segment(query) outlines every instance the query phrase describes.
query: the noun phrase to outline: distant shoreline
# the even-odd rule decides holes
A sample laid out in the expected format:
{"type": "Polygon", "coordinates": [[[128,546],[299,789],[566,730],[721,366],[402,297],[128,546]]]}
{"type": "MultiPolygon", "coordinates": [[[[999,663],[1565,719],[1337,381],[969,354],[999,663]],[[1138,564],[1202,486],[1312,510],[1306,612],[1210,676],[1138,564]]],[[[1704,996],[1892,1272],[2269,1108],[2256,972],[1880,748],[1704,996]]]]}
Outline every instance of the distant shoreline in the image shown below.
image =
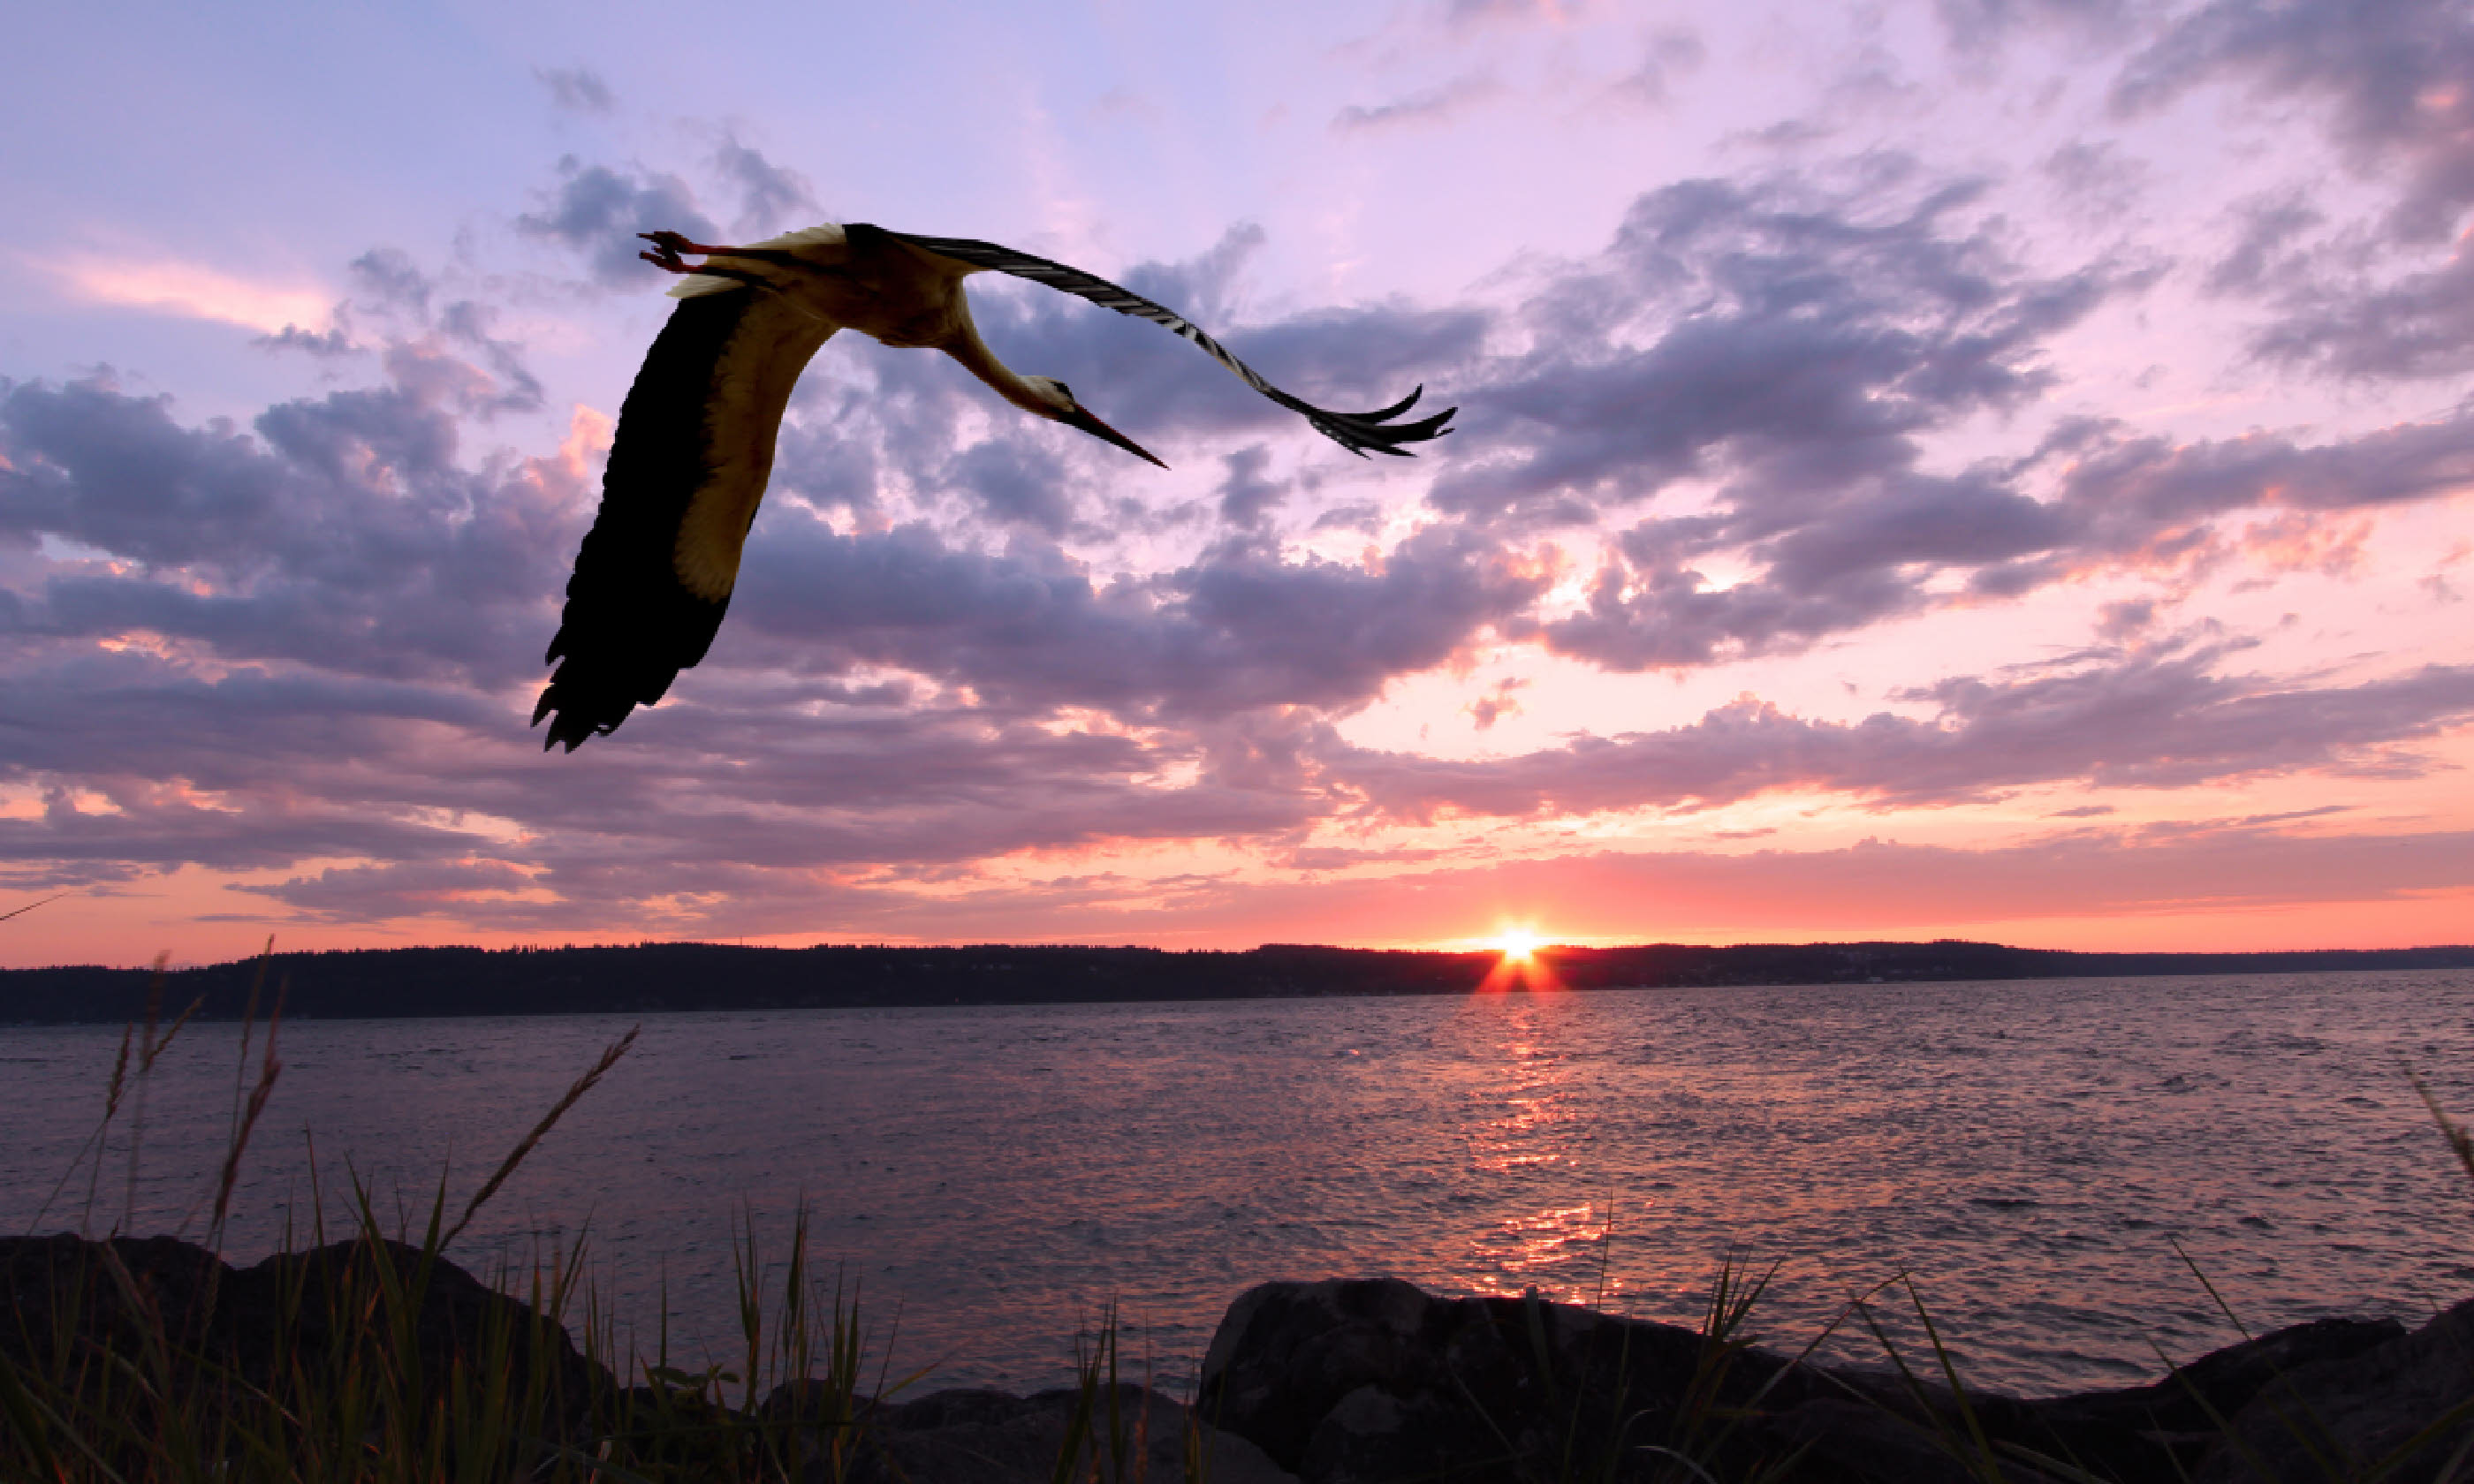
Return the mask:
{"type": "MultiPolygon", "coordinates": [[[[1365,949],[1276,945],[1238,951],[1043,945],[755,947],[691,943],[553,948],[414,947],[274,954],[264,965],[264,1014],[281,986],[287,1018],[352,1018],[1150,1002],[1451,994],[1476,992],[1503,965],[1499,953],[1365,949]]],[[[1536,959],[1556,985],[1572,990],[1739,987],[2474,968],[2474,945],[2245,953],[2088,953],[1948,942],[1540,948],[1536,959]]],[[[0,970],[0,1024],[122,1023],[144,1015],[159,989],[152,969],[61,967],[0,970]]],[[[174,970],[159,977],[160,1013],[174,1016],[196,1002],[200,1019],[240,1019],[262,969],[256,959],[174,970]]]]}

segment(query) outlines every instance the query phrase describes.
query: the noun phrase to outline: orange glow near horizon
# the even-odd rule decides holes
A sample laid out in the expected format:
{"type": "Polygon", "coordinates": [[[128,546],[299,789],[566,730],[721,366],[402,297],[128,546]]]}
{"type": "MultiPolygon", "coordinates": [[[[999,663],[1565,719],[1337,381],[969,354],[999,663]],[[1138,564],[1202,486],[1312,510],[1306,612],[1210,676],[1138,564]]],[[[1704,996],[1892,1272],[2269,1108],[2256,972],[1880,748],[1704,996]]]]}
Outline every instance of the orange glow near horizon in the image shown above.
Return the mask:
{"type": "MultiPolygon", "coordinates": [[[[572,928],[475,923],[446,914],[348,921],[295,917],[263,897],[236,897],[230,886],[280,878],[284,873],[230,874],[195,867],[124,885],[73,893],[0,924],[0,966],[96,965],[139,969],[167,949],[177,967],[250,960],[274,934],[278,952],[455,945],[492,948],[630,944],[654,939],[801,948],[819,942],[935,945],[987,942],[1135,944],[1168,949],[1245,950],[1266,943],[1319,943],[1346,947],[1502,952],[1510,922],[1542,938],[1530,964],[1552,963],[1562,945],[1922,942],[1944,937],[2060,950],[2238,952],[2329,948],[2393,948],[2467,943],[2474,888],[2457,885],[2362,899],[2316,899],[2268,880],[2254,893],[2194,904],[2142,905],[2146,880],[2111,890],[2141,862],[2131,851],[2112,875],[2066,874],[2053,884],[2034,873],[1988,871],[1873,874],[1854,896],[1834,895],[1839,874],[1776,882],[1760,873],[1734,881],[1698,867],[1689,878],[1651,859],[1633,871],[1606,861],[1550,862],[1526,869],[1547,875],[1520,917],[1504,913],[1505,880],[1497,874],[1438,874],[1419,892],[1264,886],[1257,896],[1186,913],[1104,909],[970,903],[944,914],[885,896],[883,913],[823,930],[733,932],[724,924],[579,922],[572,928]],[[1665,904],[1655,919],[1640,910],[1651,895],[1665,904]],[[1473,922],[1496,922],[1497,930],[1472,935],[1473,922]]],[[[29,905],[46,894],[0,895],[0,910],[29,905]]]]}
{"type": "Polygon", "coordinates": [[[1502,930],[1494,942],[1500,957],[1479,987],[1479,993],[1504,992],[1516,988],[1536,992],[1553,992],[1563,988],[1541,952],[1542,942],[1534,930],[1526,926],[1502,930]]]}

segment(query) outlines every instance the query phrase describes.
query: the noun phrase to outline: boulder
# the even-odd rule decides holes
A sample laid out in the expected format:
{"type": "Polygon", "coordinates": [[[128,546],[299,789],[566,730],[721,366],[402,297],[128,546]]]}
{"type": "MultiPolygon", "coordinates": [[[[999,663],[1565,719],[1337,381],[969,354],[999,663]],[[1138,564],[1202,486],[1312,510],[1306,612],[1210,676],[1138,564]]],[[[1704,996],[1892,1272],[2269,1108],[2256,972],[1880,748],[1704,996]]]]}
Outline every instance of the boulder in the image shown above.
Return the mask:
{"type": "Polygon", "coordinates": [[[1782,1440],[1764,1440],[1721,1419],[1744,1408],[1786,1408],[1821,1397],[1830,1377],[1758,1350],[1709,1343],[1696,1331],[1524,1298],[1437,1299],[1401,1281],[1370,1280],[1259,1285],[1231,1305],[1207,1353],[1197,1409],[1208,1420],[1259,1445],[1273,1461],[1312,1484],[1389,1484],[1395,1480],[1520,1480],[1535,1476],[1649,1477],[1686,1450],[1706,1454],[1736,1470],[1793,1448],[1782,1440]],[[1707,1397],[1709,1406],[1686,1408],[1686,1396],[1707,1397]]]}
{"type": "MultiPolygon", "coordinates": [[[[1046,1390],[1027,1398],[990,1389],[955,1389],[868,1410],[843,1471],[837,1474],[830,1458],[812,1447],[801,1475],[802,1484],[1047,1484],[1055,1478],[1081,1397],[1076,1389],[1046,1390]]],[[[1109,1484],[1174,1484],[1191,1477],[1186,1469],[1189,1447],[1212,1484],[1296,1484],[1295,1476],[1275,1467],[1260,1448],[1230,1433],[1195,1423],[1189,1435],[1189,1410],[1175,1400],[1128,1382],[1097,1394],[1068,1477],[1109,1484]]]]}
{"type": "Polygon", "coordinates": [[[171,1237],[117,1238],[96,1243],[67,1233],[47,1236],[0,1237],[0,1290],[8,1297],[9,1312],[0,1322],[0,1355],[21,1363],[48,1361],[61,1338],[91,1337],[126,1354],[160,1323],[162,1332],[177,1339],[199,1335],[207,1328],[210,1293],[230,1282],[234,1271],[206,1250],[171,1237]],[[128,1278],[126,1284],[113,1279],[114,1265],[128,1278]]]}
{"type": "Polygon", "coordinates": [[[2451,1477],[2474,1476],[2474,1299],[2446,1310],[2419,1328],[2352,1353],[2304,1358],[2281,1367],[2232,1416],[2230,1430],[2209,1452],[2195,1477],[2197,1484],[2316,1484],[2328,1479],[2379,1478],[2383,1484],[2431,1484],[2454,1462],[2451,1477]]]}
{"type": "Polygon", "coordinates": [[[2203,1356],[2150,1386],[2037,1400],[1946,1389],[1878,1373],[1807,1365],[1748,1346],[1712,1343],[1694,1330],[1527,1299],[1440,1299],[1395,1280],[1261,1284],[1233,1304],[1209,1348],[1198,1406],[1207,1420],[1252,1442],[1306,1484],[1395,1484],[1412,1479],[1487,1484],[1577,1477],[1622,1481],[1757,1474],[1811,1484],[1954,1484],[1987,1475],[1988,1461],[2012,1481],[2092,1476],[2126,1484],[2182,1484],[2205,1459],[2224,1481],[2222,1419],[2242,1416],[2245,1428],[2285,1384],[2319,1407],[2334,1443],[2372,1458],[2474,1390],[2465,1384],[2470,1317],[2447,1319],[2410,1337],[2392,1321],[2327,1321],[2294,1327],[2203,1356]]]}
{"type": "Polygon", "coordinates": [[[1997,1397],[1983,1407],[1994,1431],[2016,1446],[2070,1463],[2106,1478],[2183,1480],[2222,1436],[2221,1420],[2233,1417],[2279,1374],[2364,1353],[2405,1334],[2395,1320],[2336,1319],[2296,1325],[2208,1353],[2144,1386],[2022,1401],[1997,1397]]]}
{"type": "Polygon", "coordinates": [[[366,1329],[382,1291],[396,1291],[410,1299],[414,1348],[424,1371],[443,1376],[455,1359],[476,1357],[493,1336],[502,1336],[520,1364],[537,1363],[555,1380],[567,1416],[577,1419],[610,1376],[580,1354],[567,1331],[445,1259],[424,1259],[418,1249],[391,1240],[353,1240],[271,1257],[247,1269],[234,1269],[202,1247],[169,1236],[94,1240],[62,1233],[0,1239],[0,1291],[9,1295],[10,1314],[0,1325],[0,1355],[42,1369],[60,1343],[91,1340],[125,1356],[139,1357],[158,1334],[178,1353],[198,1355],[263,1387],[281,1357],[316,1376],[342,1346],[366,1329]]]}
{"type": "Polygon", "coordinates": [[[1989,1449],[2003,1477],[2016,1481],[2090,1476],[2124,1484],[2181,1484],[2224,1435],[2218,1420],[2238,1412],[2280,1373],[2365,1352],[2404,1334],[2392,1320],[2330,1320],[2300,1325],[2212,1352],[2147,1385],[2034,1400],[1973,1390],[1962,1400],[1938,1384],[1889,1386],[1882,1377],[1838,1373],[1848,1396],[1816,1400],[1750,1424],[1754,1432],[1793,1442],[1804,1451],[1798,1477],[1879,1484],[1971,1480],[1987,1476],[1982,1454],[1989,1449]]]}

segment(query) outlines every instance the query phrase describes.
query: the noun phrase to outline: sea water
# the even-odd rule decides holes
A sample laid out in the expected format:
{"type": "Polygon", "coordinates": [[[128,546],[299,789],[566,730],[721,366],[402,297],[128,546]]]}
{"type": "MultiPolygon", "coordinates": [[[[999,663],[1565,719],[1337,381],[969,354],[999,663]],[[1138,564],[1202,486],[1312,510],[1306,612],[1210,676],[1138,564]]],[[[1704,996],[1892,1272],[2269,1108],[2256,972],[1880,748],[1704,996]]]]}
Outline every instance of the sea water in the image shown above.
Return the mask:
{"type": "MultiPolygon", "coordinates": [[[[1464,995],[1404,998],[650,1016],[633,1050],[543,1141],[449,1254],[477,1270],[584,1243],[603,1301],[643,1348],[666,1331],[673,1360],[730,1354],[735,1229],[777,1260],[804,1201],[813,1261],[854,1292],[897,1375],[932,1366],[927,1384],[1050,1385],[1068,1376],[1075,1334],[1114,1304],[1130,1362],[1183,1384],[1230,1300],[1264,1280],[1394,1275],[1444,1294],[1540,1293],[1661,1320],[1692,1323],[1722,1260],[1777,1272],[1753,1322],[1765,1343],[1794,1351],[1840,1320],[1830,1355],[1880,1355],[1847,1306],[1858,1296],[1911,1339],[1918,1298],[1975,1383],[2032,1394],[2130,1382],[2240,1336],[2198,1277],[2253,1330],[2336,1314],[2422,1315],[2474,1292],[2474,1192],[2409,1079],[2421,1075],[2444,1108],[2474,1115],[2474,972],[2436,971],[1464,995]]],[[[280,1027],[280,1074],[242,1165],[227,1253],[245,1263],[324,1214],[337,1231],[354,1180],[416,1237],[441,1189],[450,1221],[499,1160],[633,1017],[297,1021],[280,1027]]],[[[187,1027],[91,1154],[120,1028],[0,1028],[0,1229],[203,1233],[234,1111],[240,1027],[187,1027]]]]}

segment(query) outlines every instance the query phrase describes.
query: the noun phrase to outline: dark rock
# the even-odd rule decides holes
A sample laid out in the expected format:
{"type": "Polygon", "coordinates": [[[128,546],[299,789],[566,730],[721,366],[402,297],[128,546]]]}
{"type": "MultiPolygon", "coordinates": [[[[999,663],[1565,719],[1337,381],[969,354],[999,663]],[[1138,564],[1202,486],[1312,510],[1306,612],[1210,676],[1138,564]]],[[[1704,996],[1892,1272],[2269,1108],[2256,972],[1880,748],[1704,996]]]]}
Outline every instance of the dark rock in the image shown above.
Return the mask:
{"type": "Polygon", "coordinates": [[[2219,1418],[2252,1418],[2280,1376],[2321,1405],[2334,1438],[2365,1458],[2405,1439],[2446,1405],[2474,1396],[2474,1306],[2410,1338],[2393,1321],[2329,1321],[2295,1327],[2213,1353],[2148,1386],[2043,1400],[1950,1391],[1880,1375],[1800,1364],[1756,1349],[1713,1344],[1692,1330],[1524,1299],[1436,1299],[1402,1281],[1270,1283],[1247,1292],[1228,1311],[1206,1358],[1200,1407],[1212,1421],[1249,1439],[1308,1484],[1393,1484],[1410,1479],[1514,1484],[1567,1476],[1619,1481],[1690,1477],[1683,1458],[1723,1479],[1768,1470],[1804,1484],[1953,1484],[1988,1475],[1987,1462],[2012,1481],[2088,1476],[2132,1484],[2185,1480],[2219,1442],[2219,1418]]]}
{"type": "MultiPolygon", "coordinates": [[[[1825,1480],[1832,1484],[1974,1484],[1978,1477],[1957,1460],[1928,1424],[1875,1401],[1827,1397],[1811,1399],[1755,1424],[1757,1434],[1780,1446],[1781,1455],[1796,1460],[1790,1478],[1807,1483],[1825,1480]]],[[[2025,1484],[2016,1467],[2004,1472],[2025,1484]]]]}
{"type": "Polygon", "coordinates": [[[2405,1334],[2394,1320],[2341,1319],[2302,1324],[2211,1352],[2145,1386],[2026,1401],[1991,1398],[1982,1408],[1992,1431],[2013,1444],[2103,1476],[2124,1480],[2185,1478],[2221,1435],[2219,1420],[2233,1417],[2277,1376],[2304,1366],[2359,1355],[2405,1334]]]}
{"type": "MultiPolygon", "coordinates": [[[[1055,1478],[1081,1396],[1076,1389],[1050,1390],[1026,1398],[988,1389],[958,1389],[867,1409],[841,1472],[822,1448],[812,1446],[801,1476],[805,1484],[1044,1484],[1055,1478]]],[[[1126,1383],[1110,1391],[1097,1393],[1069,1477],[1116,1484],[1144,1480],[1164,1484],[1186,1479],[1189,1414],[1185,1406],[1143,1388],[1126,1383]]],[[[1196,1424],[1193,1444],[1213,1484],[1297,1484],[1254,1446],[1231,1434],[1196,1424]]]]}
{"type": "Polygon", "coordinates": [[[2464,1476],[2474,1453],[2474,1300],[2449,1308],[2421,1328],[2345,1355],[2301,1358],[2282,1367],[2232,1418],[2230,1432],[2208,1453],[2195,1477],[2199,1484],[2281,1484],[2377,1477],[2384,1484],[2430,1484],[2454,1458],[2458,1476],[2464,1476]]]}
{"type": "Polygon", "coordinates": [[[608,1374],[577,1352],[565,1329],[455,1267],[400,1243],[362,1239],[278,1257],[237,1271],[202,1248],[169,1237],[95,1241],[61,1235],[0,1239],[0,1286],[10,1304],[0,1321],[0,1362],[36,1399],[12,1386],[18,1408],[36,1407],[107,1476],[158,1477],[172,1464],[219,1473],[300,1448],[316,1457],[338,1445],[327,1399],[348,1391],[362,1410],[348,1430],[385,1427],[390,1417],[417,1429],[449,1392],[487,1397],[499,1374],[526,1377],[488,1424],[447,1443],[454,1472],[520,1477],[561,1448],[594,1441],[594,1403],[613,1389],[608,1374]]]}
{"type": "Polygon", "coordinates": [[[125,1355],[136,1356],[142,1342],[158,1331],[175,1341],[195,1338],[205,1331],[213,1290],[231,1280],[232,1270],[205,1250],[171,1237],[122,1238],[97,1243],[65,1233],[48,1236],[0,1237],[0,1290],[9,1296],[9,1317],[0,1326],[0,1354],[22,1363],[48,1361],[61,1344],[90,1337],[125,1355]]]}
{"type": "Polygon", "coordinates": [[[1316,1283],[1265,1283],[1238,1297],[1222,1320],[1205,1359],[1202,1392],[1204,1411],[1219,1424],[1254,1442],[1284,1468],[1300,1468],[1308,1438],[1344,1398],[1363,1386],[1389,1382],[1395,1393],[1405,1393],[1431,1299],[1412,1285],[1393,1280],[1316,1283]]]}
{"type": "Polygon", "coordinates": [[[498,1291],[443,1257],[424,1261],[419,1249],[394,1241],[334,1243],[303,1253],[277,1255],[236,1274],[228,1296],[232,1332],[245,1351],[272,1346],[290,1293],[293,1343],[320,1355],[348,1340],[352,1328],[344,1303],[382,1290],[380,1265],[393,1269],[385,1281],[400,1285],[411,1301],[415,1349],[425,1376],[444,1376],[454,1363],[476,1364],[493,1336],[504,1335],[517,1373],[546,1376],[557,1391],[569,1419],[580,1419],[593,1398],[614,1384],[609,1371],[584,1357],[564,1327],[535,1314],[530,1305],[498,1291]]]}
{"type": "Polygon", "coordinates": [[[516,1365],[550,1378],[560,1418],[577,1423],[611,1377],[578,1352],[565,1329],[442,1259],[424,1260],[418,1249],[394,1241],[349,1241],[272,1257],[238,1271],[201,1247],[166,1236],[95,1241],[61,1234],[0,1239],[0,1289],[10,1296],[10,1316],[0,1327],[0,1355],[43,1372],[65,1346],[91,1341],[120,1355],[142,1361],[158,1341],[189,1366],[201,1359],[262,1388],[280,1365],[317,1376],[366,1329],[374,1312],[392,1322],[377,1296],[390,1289],[404,1296],[416,1353],[425,1374],[443,1379],[456,1363],[473,1364],[494,1336],[503,1336],[516,1365]]]}
{"type": "Polygon", "coordinates": [[[1696,1431],[1686,1394],[1706,1396],[1705,1419],[1752,1405],[1785,1408],[1817,1398],[1828,1377],[1763,1352],[1708,1342],[1695,1331],[1526,1299],[1436,1299],[1404,1282],[1382,1280],[1263,1284],[1241,1297],[1225,1316],[1206,1357],[1199,1408],[1206,1418],[1260,1445],[1274,1462],[1315,1484],[1388,1484],[1396,1480],[1519,1480],[1536,1476],[1650,1477],[1673,1460],[1650,1449],[1701,1450],[1739,1471],[1793,1448],[1739,1429],[1696,1431]]]}

